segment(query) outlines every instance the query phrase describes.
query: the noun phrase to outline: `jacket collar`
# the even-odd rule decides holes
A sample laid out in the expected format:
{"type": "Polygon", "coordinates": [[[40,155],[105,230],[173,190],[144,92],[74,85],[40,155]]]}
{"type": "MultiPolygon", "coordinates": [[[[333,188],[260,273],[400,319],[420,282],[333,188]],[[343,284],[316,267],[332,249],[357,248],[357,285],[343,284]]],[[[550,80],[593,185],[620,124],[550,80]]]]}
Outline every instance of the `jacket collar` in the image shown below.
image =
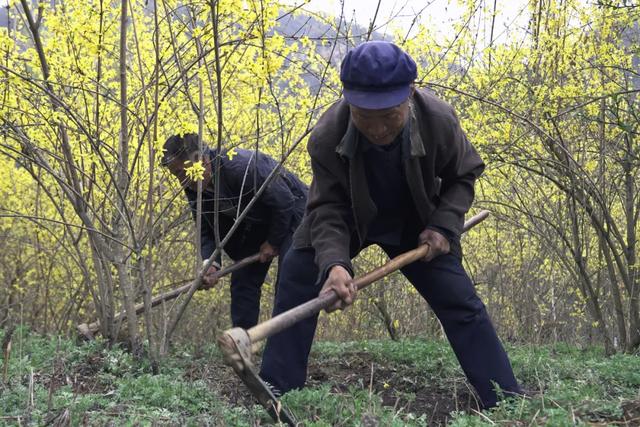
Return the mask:
{"type": "MultiPolygon", "coordinates": [[[[409,120],[402,133],[408,133],[408,141],[409,149],[407,149],[407,137],[403,142],[403,157],[407,158],[422,157],[426,155],[426,150],[419,129],[419,124],[416,115],[416,107],[412,99],[410,105],[409,120]]],[[[343,137],[335,150],[340,156],[345,157],[351,160],[357,152],[360,141],[360,134],[351,119],[350,111],[349,116],[347,129],[343,137]]]]}

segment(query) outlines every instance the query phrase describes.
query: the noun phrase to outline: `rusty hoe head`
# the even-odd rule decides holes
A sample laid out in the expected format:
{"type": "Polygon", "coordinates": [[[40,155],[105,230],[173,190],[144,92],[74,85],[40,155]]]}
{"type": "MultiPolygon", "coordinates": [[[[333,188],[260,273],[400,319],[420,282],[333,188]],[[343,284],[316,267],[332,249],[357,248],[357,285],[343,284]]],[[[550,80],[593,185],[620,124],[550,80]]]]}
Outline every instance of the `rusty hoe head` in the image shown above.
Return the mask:
{"type": "Polygon", "coordinates": [[[233,328],[224,332],[217,340],[219,348],[222,352],[225,363],[232,367],[236,373],[249,389],[254,396],[276,422],[281,422],[293,427],[297,424],[292,414],[281,404],[273,393],[271,389],[259,376],[256,368],[251,359],[252,353],[252,345],[250,337],[246,330],[239,328],[233,328]]]}
{"type": "Polygon", "coordinates": [[[245,370],[253,367],[251,359],[251,341],[249,336],[245,330],[241,328],[233,328],[228,330],[227,330],[217,339],[218,345],[223,354],[223,358],[225,363],[233,368],[235,372],[239,374],[245,370]]]}

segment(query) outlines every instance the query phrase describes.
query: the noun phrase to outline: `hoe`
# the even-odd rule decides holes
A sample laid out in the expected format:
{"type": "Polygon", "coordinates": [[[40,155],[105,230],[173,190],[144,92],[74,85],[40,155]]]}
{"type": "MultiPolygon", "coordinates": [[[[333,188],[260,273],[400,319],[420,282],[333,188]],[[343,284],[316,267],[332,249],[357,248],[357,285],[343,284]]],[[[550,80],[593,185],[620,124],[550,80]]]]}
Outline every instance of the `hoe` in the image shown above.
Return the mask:
{"type": "MultiPolygon", "coordinates": [[[[225,362],[230,365],[258,401],[267,411],[274,420],[292,426],[296,426],[296,421],[292,415],[279,401],[270,389],[259,376],[256,368],[252,361],[252,346],[276,334],[302,320],[312,316],[335,303],[338,299],[337,294],[332,291],[321,295],[307,302],[280,314],[247,330],[238,327],[227,330],[218,339],[218,345],[223,353],[225,362]]],[[[392,259],[385,264],[370,272],[353,280],[358,290],[362,289],[393,272],[428,255],[430,249],[429,245],[425,244],[392,259]]],[[[465,222],[463,233],[482,221],[489,215],[489,211],[482,211],[465,222]]]]}

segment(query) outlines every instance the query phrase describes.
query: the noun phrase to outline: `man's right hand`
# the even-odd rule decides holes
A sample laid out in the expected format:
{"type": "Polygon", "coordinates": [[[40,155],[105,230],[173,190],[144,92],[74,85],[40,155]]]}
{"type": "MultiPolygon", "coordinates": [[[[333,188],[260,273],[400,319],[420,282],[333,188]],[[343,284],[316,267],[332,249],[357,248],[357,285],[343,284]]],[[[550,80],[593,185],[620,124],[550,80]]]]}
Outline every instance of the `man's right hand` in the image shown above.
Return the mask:
{"type": "Polygon", "coordinates": [[[204,285],[209,286],[213,286],[217,283],[218,279],[215,274],[218,270],[213,264],[212,264],[204,275],[202,281],[204,285]]]}
{"type": "Polygon", "coordinates": [[[357,288],[354,284],[351,276],[348,270],[339,265],[334,265],[330,270],[327,278],[320,293],[323,294],[331,291],[332,289],[338,295],[339,299],[331,306],[324,310],[328,313],[332,312],[338,309],[343,309],[354,302],[357,292],[357,288]]]}

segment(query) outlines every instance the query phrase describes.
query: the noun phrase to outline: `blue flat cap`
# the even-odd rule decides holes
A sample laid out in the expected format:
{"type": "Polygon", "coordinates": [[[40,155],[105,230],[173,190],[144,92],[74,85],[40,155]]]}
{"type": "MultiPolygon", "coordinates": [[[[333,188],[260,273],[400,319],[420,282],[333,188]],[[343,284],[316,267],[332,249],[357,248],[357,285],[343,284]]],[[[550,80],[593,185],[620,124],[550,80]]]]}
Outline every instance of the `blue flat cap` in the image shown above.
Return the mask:
{"type": "Polygon", "coordinates": [[[348,52],[342,62],[340,76],[344,89],[343,94],[348,103],[357,107],[368,109],[384,109],[396,106],[405,101],[410,94],[412,84],[417,76],[416,64],[412,58],[404,51],[393,43],[382,41],[371,41],[361,44],[348,52]]]}

